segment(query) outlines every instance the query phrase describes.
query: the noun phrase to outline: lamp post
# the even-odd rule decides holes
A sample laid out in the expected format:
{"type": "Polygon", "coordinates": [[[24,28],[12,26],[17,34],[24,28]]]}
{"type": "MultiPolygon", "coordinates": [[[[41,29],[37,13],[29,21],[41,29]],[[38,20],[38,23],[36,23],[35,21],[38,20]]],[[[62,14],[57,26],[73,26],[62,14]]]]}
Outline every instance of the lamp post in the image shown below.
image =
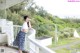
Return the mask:
{"type": "Polygon", "coordinates": [[[58,38],[57,31],[58,33],[57,29],[57,25],[55,23],[55,46],[58,41],[58,38]]]}

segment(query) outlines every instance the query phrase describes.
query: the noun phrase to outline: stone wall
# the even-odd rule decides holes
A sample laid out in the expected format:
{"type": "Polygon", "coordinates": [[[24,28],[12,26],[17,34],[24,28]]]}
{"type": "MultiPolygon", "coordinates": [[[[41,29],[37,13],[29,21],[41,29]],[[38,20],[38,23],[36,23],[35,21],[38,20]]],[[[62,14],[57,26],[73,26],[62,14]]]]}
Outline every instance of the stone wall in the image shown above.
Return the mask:
{"type": "MultiPolygon", "coordinates": [[[[7,35],[7,39],[4,40],[7,40],[8,45],[12,45],[13,41],[14,41],[14,37],[13,26],[13,22],[12,21],[8,21],[5,19],[0,19],[0,21],[1,33],[3,33],[7,35]]],[[[0,38],[1,38],[1,37],[0,36],[0,38]]]]}

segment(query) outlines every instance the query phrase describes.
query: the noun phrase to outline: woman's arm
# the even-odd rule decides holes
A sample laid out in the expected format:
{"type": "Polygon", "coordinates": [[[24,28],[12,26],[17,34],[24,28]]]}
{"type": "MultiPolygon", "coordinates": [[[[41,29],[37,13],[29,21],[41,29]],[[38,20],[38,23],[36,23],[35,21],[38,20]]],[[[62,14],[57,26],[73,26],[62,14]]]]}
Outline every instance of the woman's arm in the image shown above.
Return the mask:
{"type": "Polygon", "coordinates": [[[28,32],[28,29],[22,29],[23,32],[28,32]]]}

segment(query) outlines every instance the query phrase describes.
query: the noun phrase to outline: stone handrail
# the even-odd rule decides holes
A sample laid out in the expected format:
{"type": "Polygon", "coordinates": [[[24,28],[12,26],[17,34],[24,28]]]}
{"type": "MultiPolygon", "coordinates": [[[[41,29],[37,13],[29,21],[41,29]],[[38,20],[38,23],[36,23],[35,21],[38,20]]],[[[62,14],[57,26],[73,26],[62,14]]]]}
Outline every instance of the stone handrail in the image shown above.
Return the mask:
{"type": "MultiPolygon", "coordinates": [[[[44,46],[37,41],[35,37],[36,31],[35,29],[31,28],[27,34],[26,36],[25,47],[27,46],[28,47],[24,50],[27,50],[28,48],[29,52],[30,53],[55,53],[55,52],[45,46],[44,46]]],[[[14,25],[16,26],[14,27],[22,27],[20,26],[14,25]]]]}

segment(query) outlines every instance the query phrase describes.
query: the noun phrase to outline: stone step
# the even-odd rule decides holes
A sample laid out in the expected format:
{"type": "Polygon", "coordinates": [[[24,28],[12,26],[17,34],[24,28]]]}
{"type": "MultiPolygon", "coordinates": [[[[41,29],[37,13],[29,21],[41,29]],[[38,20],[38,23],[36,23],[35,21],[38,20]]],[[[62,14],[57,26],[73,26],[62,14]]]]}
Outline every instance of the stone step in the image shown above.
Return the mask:
{"type": "Polygon", "coordinates": [[[0,53],[18,53],[18,50],[12,48],[1,46],[0,47],[0,53]]]}
{"type": "Polygon", "coordinates": [[[0,32],[0,43],[3,43],[8,42],[7,37],[7,35],[5,34],[1,34],[0,32]]]}
{"type": "MultiPolygon", "coordinates": [[[[0,46],[0,53],[18,53],[18,49],[13,47],[4,46],[0,46]]],[[[23,53],[29,53],[24,51],[23,51],[23,53]]]]}

